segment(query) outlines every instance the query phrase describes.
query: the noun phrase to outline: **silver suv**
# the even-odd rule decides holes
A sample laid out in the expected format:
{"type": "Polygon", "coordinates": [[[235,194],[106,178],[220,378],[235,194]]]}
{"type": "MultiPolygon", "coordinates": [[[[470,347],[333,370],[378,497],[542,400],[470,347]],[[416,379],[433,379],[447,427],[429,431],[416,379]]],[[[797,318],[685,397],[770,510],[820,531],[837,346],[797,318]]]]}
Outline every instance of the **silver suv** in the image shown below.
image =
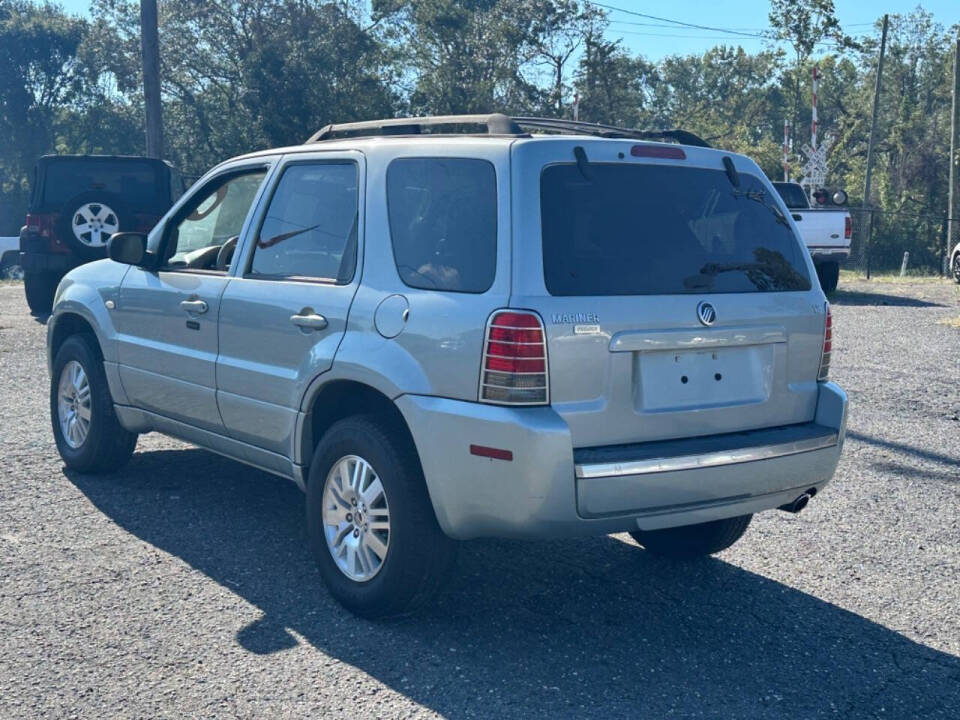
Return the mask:
{"type": "Polygon", "coordinates": [[[844,437],[847,396],[827,378],[831,345],[831,314],[790,214],[757,165],[746,157],[716,150],[684,131],[644,132],[562,121],[492,115],[393,120],[326,127],[301,146],[250,154],[223,163],[206,174],[148,234],[114,234],[108,259],[74,269],[60,284],[48,329],[53,433],[66,466],[82,472],[112,471],[130,459],[138,434],[157,430],[290,479],[304,489],[311,546],[329,591],[353,612],[369,617],[405,614],[432,597],[451,567],[457,540],[480,537],[546,538],[628,531],[646,550],[677,558],[719,552],[741,538],[755,512],[775,508],[798,512],[835,472],[844,437]]]}

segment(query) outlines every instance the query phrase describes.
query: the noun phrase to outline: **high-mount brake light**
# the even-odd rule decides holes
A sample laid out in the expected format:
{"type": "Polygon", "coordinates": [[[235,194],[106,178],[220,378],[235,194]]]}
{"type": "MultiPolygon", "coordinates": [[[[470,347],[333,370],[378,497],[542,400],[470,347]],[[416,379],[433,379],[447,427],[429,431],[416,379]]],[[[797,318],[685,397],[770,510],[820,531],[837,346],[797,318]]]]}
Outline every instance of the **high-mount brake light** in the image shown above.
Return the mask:
{"type": "Polygon", "coordinates": [[[824,381],[828,378],[832,348],[832,315],[829,303],[826,303],[826,308],[824,334],[820,366],[818,376],[818,381],[824,381]]]}
{"type": "Polygon", "coordinates": [[[509,310],[498,310],[493,313],[488,322],[484,345],[480,381],[479,400],[486,403],[510,405],[540,405],[549,403],[548,366],[544,326],[538,314],[529,311],[509,310]]]}
{"type": "Polygon", "coordinates": [[[636,157],[647,157],[667,159],[674,159],[685,160],[686,156],[685,152],[682,148],[665,145],[635,145],[631,147],[630,155],[636,157]]]}

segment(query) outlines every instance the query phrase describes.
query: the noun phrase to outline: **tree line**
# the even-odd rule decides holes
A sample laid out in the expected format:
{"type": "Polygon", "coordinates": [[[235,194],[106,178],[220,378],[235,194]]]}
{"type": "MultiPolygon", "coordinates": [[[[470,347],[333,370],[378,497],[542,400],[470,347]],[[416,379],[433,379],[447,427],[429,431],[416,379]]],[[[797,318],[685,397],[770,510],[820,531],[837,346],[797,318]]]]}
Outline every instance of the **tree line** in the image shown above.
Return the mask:
{"type": "MultiPolygon", "coordinates": [[[[165,155],[187,175],[197,175],[229,156],[262,148],[298,144],[326,123],[405,115],[488,112],[571,117],[576,97],[581,120],[645,128],[679,127],[697,133],[716,146],[751,155],[771,178],[780,179],[784,120],[792,126],[796,148],[809,138],[812,65],[818,62],[822,77],[818,99],[821,134],[836,138],[827,173],[830,186],[847,188],[853,205],[861,204],[881,20],[863,34],[848,34],[836,19],[832,0],[771,0],[769,41],[756,53],[722,43],[701,54],[675,55],[653,62],[609,39],[610,12],[584,0],[258,0],[160,0],[159,10],[165,155]]],[[[23,220],[33,164],[43,153],[144,153],[138,3],[127,0],[93,0],[89,18],[70,15],[54,4],[19,0],[0,0],[0,234],[15,234],[23,220]]],[[[891,15],[875,156],[872,203],[883,211],[875,223],[873,257],[878,266],[897,264],[904,249],[922,266],[939,267],[947,199],[953,44],[959,26],[945,28],[919,7],[912,14],[891,15]]]]}

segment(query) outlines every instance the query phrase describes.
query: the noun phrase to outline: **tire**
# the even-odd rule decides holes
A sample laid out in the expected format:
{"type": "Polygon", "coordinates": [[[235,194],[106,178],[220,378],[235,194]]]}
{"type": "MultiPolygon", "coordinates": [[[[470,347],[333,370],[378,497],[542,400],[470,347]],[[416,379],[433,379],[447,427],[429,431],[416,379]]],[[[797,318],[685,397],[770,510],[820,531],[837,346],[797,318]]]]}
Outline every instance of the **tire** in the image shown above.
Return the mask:
{"type": "MultiPolygon", "coordinates": [[[[117,194],[94,190],[80,193],[66,202],[60,210],[60,216],[55,228],[56,236],[79,258],[85,261],[105,258],[108,254],[106,241],[110,234],[105,232],[97,236],[104,242],[91,245],[79,240],[74,231],[74,221],[81,210],[89,206],[102,211],[101,223],[108,220],[108,225],[101,225],[108,228],[113,232],[131,231],[133,218],[125,201],[117,194]]],[[[91,242],[95,239],[91,237],[91,242]]]]}
{"type": "Polygon", "coordinates": [[[826,293],[834,292],[837,289],[839,277],[839,263],[835,262],[827,262],[815,265],[822,290],[826,293]]]}
{"type": "Polygon", "coordinates": [[[24,273],[24,288],[27,303],[32,315],[44,315],[51,313],[55,293],[61,277],[57,273],[32,271],[24,273]]]}
{"type": "MultiPolygon", "coordinates": [[[[102,473],[116,471],[129,460],[135,448],[138,435],[122,428],[116,417],[96,339],[89,335],[72,335],[62,344],[53,363],[50,391],[50,404],[53,433],[59,453],[68,468],[85,473],[102,473]],[[71,433],[65,438],[61,412],[61,380],[67,367],[74,370],[78,364],[86,378],[88,390],[85,396],[89,398],[87,405],[89,418],[85,435],[78,443],[78,436],[71,433]]],[[[84,394],[80,393],[76,405],[82,408],[84,394]]]]}
{"type": "Polygon", "coordinates": [[[323,579],[332,596],[354,614],[367,618],[387,618],[407,615],[426,605],[439,592],[450,573],[458,545],[445,535],[437,523],[415,449],[401,431],[370,416],[355,416],[337,422],[326,432],[315,451],[309,474],[306,498],[306,515],[311,548],[323,579]],[[349,477],[351,457],[364,460],[379,479],[383,490],[382,499],[376,500],[372,491],[358,497],[352,488],[338,489],[335,470],[345,461],[349,477]],[[351,528],[347,513],[363,510],[362,523],[383,524],[385,507],[389,530],[351,528]],[[327,494],[328,518],[340,521],[339,534],[324,522],[325,493],[330,482],[331,493],[327,494]],[[366,578],[351,577],[341,566],[341,562],[357,575],[363,568],[358,565],[364,553],[369,571],[366,578]],[[369,533],[374,534],[384,552],[380,558],[368,544],[363,551],[358,544],[371,541],[369,533]],[[335,559],[333,546],[346,553],[335,559]],[[350,542],[356,546],[352,560],[349,554],[350,542]],[[372,503],[354,505],[350,498],[372,503]],[[327,529],[335,540],[328,543],[327,529]],[[336,489],[340,497],[331,492],[336,489]]]}
{"type": "Polygon", "coordinates": [[[713,554],[729,548],[743,536],[751,521],[752,514],[698,524],[651,531],[635,531],[630,533],[634,540],[650,552],[666,557],[677,559],[690,559],[713,554]]]}
{"type": "Polygon", "coordinates": [[[953,278],[956,283],[960,284],[960,252],[954,254],[951,264],[951,273],[953,278]]]}

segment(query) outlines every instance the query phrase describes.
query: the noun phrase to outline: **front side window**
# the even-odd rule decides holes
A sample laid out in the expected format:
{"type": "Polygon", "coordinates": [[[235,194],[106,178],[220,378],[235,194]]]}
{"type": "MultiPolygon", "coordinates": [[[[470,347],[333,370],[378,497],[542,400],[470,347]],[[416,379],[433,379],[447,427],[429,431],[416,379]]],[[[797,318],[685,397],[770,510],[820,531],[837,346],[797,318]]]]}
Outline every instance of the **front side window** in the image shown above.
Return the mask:
{"type": "Polygon", "coordinates": [[[805,251],[771,193],[757,176],[740,172],[740,187],[735,187],[723,170],[656,164],[590,164],[588,177],[574,163],[548,166],[541,175],[542,250],[546,288],[554,296],[577,296],[760,292],[809,290],[811,286],[806,266],[805,251]]]}
{"type": "Polygon", "coordinates": [[[405,158],[392,161],[387,172],[387,194],[389,221],[396,267],[405,285],[416,288],[474,293],[482,293],[490,288],[494,280],[496,261],[497,210],[496,177],[493,165],[484,160],[461,158],[405,158]]]}
{"type": "Polygon", "coordinates": [[[216,182],[202,190],[188,204],[186,214],[169,232],[166,243],[165,254],[167,269],[196,269],[226,271],[242,227],[259,188],[266,174],[265,169],[227,176],[222,182],[216,182]]]}
{"type": "Polygon", "coordinates": [[[358,224],[358,166],[352,162],[318,162],[293,165],[285,170],[272,197],[256,241],[249,276],[282,277],[301,277],[345,284],[352,280],[356,264],[358,224]]]}

